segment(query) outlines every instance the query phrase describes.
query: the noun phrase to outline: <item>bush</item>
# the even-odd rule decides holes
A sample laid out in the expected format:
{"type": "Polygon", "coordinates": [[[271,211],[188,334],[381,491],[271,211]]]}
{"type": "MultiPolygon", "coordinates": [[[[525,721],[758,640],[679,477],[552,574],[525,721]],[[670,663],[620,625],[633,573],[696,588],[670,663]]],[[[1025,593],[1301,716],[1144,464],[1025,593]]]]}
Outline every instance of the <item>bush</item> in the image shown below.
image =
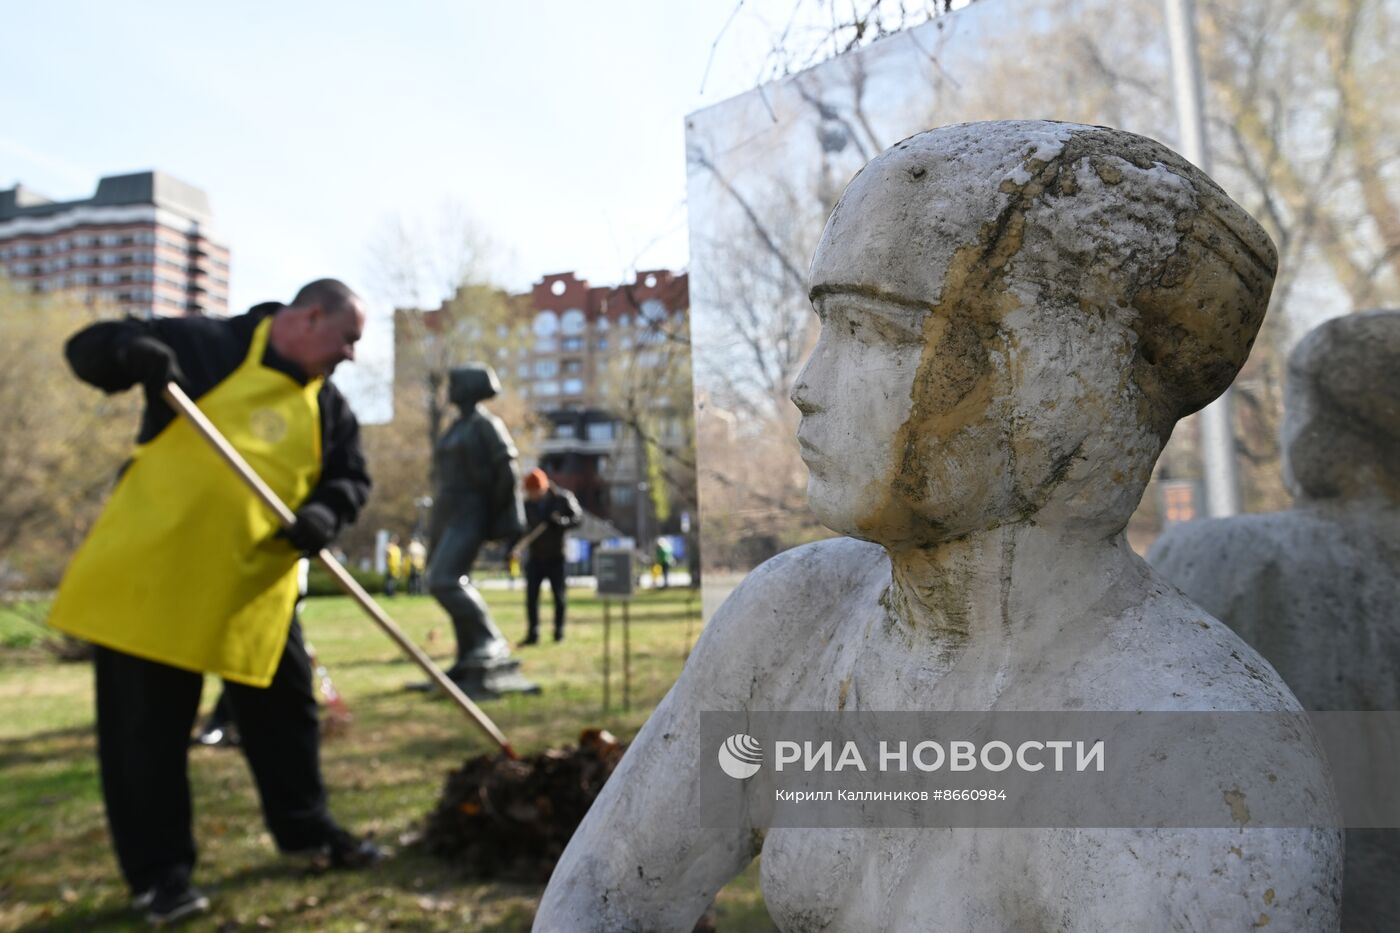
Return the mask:
{"type": "MultiPolygon", "coordinates": [[[[312,562],[309,571],[306,597],[315,597],[344,595],[344,592],[328,571],[317,562],[312,562]]],[[[352,577],[367,591],[372,594],[382,594],[384,590],[384,581],[385,575],[371,571],[363,571],[346,567],[352,577]]]]}

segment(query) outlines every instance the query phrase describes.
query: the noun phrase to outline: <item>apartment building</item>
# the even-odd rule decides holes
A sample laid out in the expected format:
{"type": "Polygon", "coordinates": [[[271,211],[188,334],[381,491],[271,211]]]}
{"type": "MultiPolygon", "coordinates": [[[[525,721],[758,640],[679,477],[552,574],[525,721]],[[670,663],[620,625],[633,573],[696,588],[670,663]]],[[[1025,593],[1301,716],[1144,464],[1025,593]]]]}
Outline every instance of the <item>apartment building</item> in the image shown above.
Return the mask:
{"type": "MultiPolygon", "coordinates": [[[[540,446],[540,464],[558,482],[575,493],[585,508],[629,533],[643,538],[670,529],[680,519],[658,523],[647,499],[645,458],[634,427],[621,417],[619,386],[648,386],[647,372],[672,364],[678,338],[685,341],[689,306],[688,275],[667,270],[648,270],[637,273],[633,282],[610,286],[594,286],[570,272],[546,275],[529,292],[530,335],[521,348],[511,377],[549,426],[540,446]]],[[[675,412],[670,398],[631,399],[646,408],[654,442],[673,449],[684,445],[691,421],[689,406],[675,412]]]]}
{"type": "Polygon", "coordinates": [[[55,202],[21,185],[0,192],[0,268],[13,282],[37,292],[73,290],[137,316],[227,315],[228,309],[229,250],[212,230],[212,214],[205,192],[159,171],[102,177],[92,198],[55,202]]]}

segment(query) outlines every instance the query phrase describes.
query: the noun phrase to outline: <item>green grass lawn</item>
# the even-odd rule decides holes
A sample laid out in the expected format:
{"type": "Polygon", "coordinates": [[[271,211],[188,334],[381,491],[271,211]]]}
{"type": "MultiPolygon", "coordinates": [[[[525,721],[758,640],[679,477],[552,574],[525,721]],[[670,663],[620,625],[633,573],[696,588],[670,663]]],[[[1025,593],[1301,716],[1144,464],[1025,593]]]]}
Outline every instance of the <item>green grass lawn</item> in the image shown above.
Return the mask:
{"type": "MultiPolygon", "coordinates": [[[[305,630],[355,715],[349,733],[327,739],[323,747],[324,769],[336,817],[355,832],[370,833],[394,850],[386,863],[370,872],[305,875],[280,859],[260,820],[253,784],[240,754],[224,749],[195,748],[189,757],[201,858],[195,879],[214,899],[213,913],[185,927],[194,930],[262,929],[355,931],[464,929],[528,930],[542,887],[470,880],[410,843],[439,794],[446,772],[491,747],[455,707],[402,689],[422,676],[347,598],[310,600],[304,614],[305,630]]],[[[90,665],[56,661],[26,620],[39,614],[32,605],[0,609],[0,930],[145,929],[145,924],[130,911],[108,842],[96,771],[90,665]]],[[[632,710],[621,711],[620,610],[613,608],[613,710],[602,713],[602,606],[582,593],[571,593],[569,640],[521,650],[525,674],[545,688],[541,696],[507,698],[484,707],[523,754],[574,742],[583,727],[602,726],[630,740],[677,676],[700,628],[698,596],[687,589],[642,593],[632,605],[632,710]]],[[[392,616],[441,663],[453,647],[450,627],[440,609],[426,597],[400,597],[384,601],[392,616]]],[[[760,897],[756,864],[721,892],[717,904],[719,930],[772,930],[760,897]]],[[[514,639],[524,634],[521,591],[490,590],[485,594],[504,633],[514,639]]],[[[218,683],[206,683],[205,707],[213,704],[218,683]]]]}

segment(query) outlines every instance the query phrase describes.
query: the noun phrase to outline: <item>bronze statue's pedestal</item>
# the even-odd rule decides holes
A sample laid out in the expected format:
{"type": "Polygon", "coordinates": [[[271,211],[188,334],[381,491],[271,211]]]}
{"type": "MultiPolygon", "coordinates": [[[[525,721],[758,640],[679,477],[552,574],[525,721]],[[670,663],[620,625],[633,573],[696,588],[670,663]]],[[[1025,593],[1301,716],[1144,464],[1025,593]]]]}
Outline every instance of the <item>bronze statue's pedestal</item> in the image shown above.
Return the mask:
{"type": "Polygon", "coordinates": [[[449,671],[448,675],[474,700],[494,699],[509,693],[539,694],[541,687],[520,674],[521,660],[507,657],[480,661],[473,661],[449,671]]]}

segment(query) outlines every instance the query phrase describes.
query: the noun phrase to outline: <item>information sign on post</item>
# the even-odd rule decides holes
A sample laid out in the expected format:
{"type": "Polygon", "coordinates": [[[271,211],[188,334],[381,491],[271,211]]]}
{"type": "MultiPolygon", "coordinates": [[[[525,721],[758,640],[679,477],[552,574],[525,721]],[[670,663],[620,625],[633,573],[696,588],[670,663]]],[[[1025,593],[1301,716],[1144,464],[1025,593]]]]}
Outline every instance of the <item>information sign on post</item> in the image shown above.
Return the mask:
{"type": "Polygon", "coordinates": [[[630,548],[601,548],[595,552],[595,575],[598,595],[603,601],[603,711],[607,711],[610,705],[610,605],[615,600],[622,601],[623,631],[623,709],[630,709],[630,632],[629,603],[634,593],[633,552],[630,548]]]}
{"type": "Polygon", "coordinates": [[[634,592],[633,552],[629,549],[604,548],[595,551],[595,572],[597,583],[597,595],[605,599],[630,599],[634,592]]]}

